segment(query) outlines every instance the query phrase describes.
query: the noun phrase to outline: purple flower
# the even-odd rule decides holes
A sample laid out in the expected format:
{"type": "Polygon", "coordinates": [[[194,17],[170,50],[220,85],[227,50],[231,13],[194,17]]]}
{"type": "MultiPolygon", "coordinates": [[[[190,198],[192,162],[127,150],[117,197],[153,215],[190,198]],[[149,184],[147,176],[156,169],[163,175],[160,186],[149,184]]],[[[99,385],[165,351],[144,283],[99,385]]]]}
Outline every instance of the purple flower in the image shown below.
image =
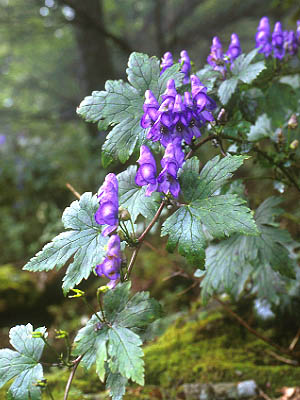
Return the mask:
{"type": "Polygon", "coordinates": [[[181,63],[182,64],[181,71],[184,75],[183,82],[183,84],[188,84],[190,81],[189,75],[191,68],[191,64],[189,56],[186,50],[182,50],[180,54],[181,58],[180,56],[179,63],[181,63]]]}
{"type": "Polygon", "coordinates": [[[120,276],[121,258],[120,243],[120,239],[118,235],[112,235],[109,239],[107,246],[107,250],[106,255],[102,263],[97,265],[95,271],[98,276],[104,276],[108,278],[112,281],[116,281],[120,276]]]}
{"type": "Polygon", "coordinates": [[[161,96],[163,100],[165,100],[169,99],[173,101],[174,101],[177,94],[175,83],[174,79],[169,79],[167,82],[166,88],[165,92],[161,96]]]}
{"type": "Polygon", "coordinates": [[[174,128],[176,132],[176,137],[183,139],[186,143],[190,144],[193,136],[200,137],[200,130],[196,134],[193,130],[195,124],[191,121],[194,120],[193,115],[193,103],[189,92],[185,92],[184,97],[185,95],[185,100],[183,103],[181,95],[177,94],[174,105],[173,112],[173,118],[174,128]]]}
{"type": "Polygon", "coordinates": [[[216,104],[214,100],[207,95],[207,89],[196,75],[191,75],[191,79],[192,97],[194,104],[196,108],[195,112],[199,120],[203,123],[207,121],[213,121],[214,118],[211,112],[216,108],[216,104]]]}
{"type": "Polygon", "coordinates": [[[259,52],[264,54],[267,57],[271,55],[272,51],[271,39],[270,34],[270,28],[269,21],[267,17],[263,17],[260,21],[255,38],[256,40],[256,48],[260,48],[259,52]]]}
{"type": "Polygon", "coordinates": [[[180,186],[177,177],[178,170],[182,167],[184,160],[184,154],[181,147],[181,140],[176,138],[173,142],[168,144],[166,148],[164,156],[161,162],[163,169],[158,177],[159,187],[159,191],[166,194],[171,193],[174,197],[178,197],[180,190],[180,186]]]}
{"type": "Polygon", "coordinates": [[[211,48],[209,56],[207,57],[207,61],[212,67],[213,65],[213,69],[221,72],[223,76],[225,76],[226,71],[224,59],[223,54],[222,45],[218,37],[216,35],[213,39],[211,48]]]}
{"type": "Polygon", "coordinates": [[[146,90],[145,95],[145,101],[143,107],[144,110],[144,114],[141,120],[141,125],[144,129],[149,127],[153,125],[156,120],[157,120],[158,114],[157,112],[159,108],[159,104],[156,98],[152,92],[151,90],[146,90]]]}
{"type": "Polygon", "coordinates": [[[300,46],[300,20],[297,21],[296,37],[298,45],[300,46]]]}
{"type": "Polygon", "coordinates": [[[147,135],[147,139],[149,139],[155,142],[159,140],[162,145],[166,147],[168,143],[172,142],[175,137],[173,127],[173,111],[174,101],[173,97],[166,96],[168,97],[163,101],[158,111],[158,117],[156,121],[149,131],[147,135]]]}
{"type": "Polygon", "coordinates": [[[140,165],[137,172],[135,179],[135,183],[139,186],[143,186],[147,185],[145,196],[150,196],[157,189],[158,185],[156,175],[156,163],[154,157],[149,149],[146,145],[142,145],[140,149],[140,157],[137,161],[140,165]]]}
{"type": "Polygon", "coordinates": [[[229,58],[231,63],[233,63],[233,62],[242,52],[238,36],[235,32],[231,36],[231,41],[226,54],[229,58]]]}
{"type": "Polygon", "coordinates": [[[107,175],[103,184],[98,191],[99,207],[95,215],[95,221],[100,225],[110,225],[104,229],[102,233],[103,236],[106,236],[115,230],[118,226],[118,182],[116,176],[112,173],[107,175]]]}
{"type": "Polygon", "coordinates": [[[296,54],[298,50],[297,40],[296,35],[294,31],[285,31],[283,32],[284,40],[284,46],[285,52],[288,52],[291,56],[296,54]]]}
{"type": "Polygon", "coordinates": [[[192,98],[190,92],[185,92],[184,95],[184,103],[185,105],[187,110],[190,110],[192,114],[190,120],[189,118],[189,123],[187,129],[184,133],[183,139],[184,139],[186,143],[190,144],[193,137],[197,137],[196,138],[201,136],[200,128],[202,124],[198,114],[194,111],[194,107],[192,98]]]}
{"type": "Polygon", "coordinates": [[[284,56],[285,52],[284,45],[284,39],[282,30],[280,22],[276,22],[272,36],[272,42],[274,57],[279,59],[282,60],[284,56]]]}
{"type": "Polygon", "coordinates": [[[162,75],[164,71],[173,65],[173,58],[171,52],[167,52],[163,55],[161,63],[161,70],[160,75],[162,75]]]}

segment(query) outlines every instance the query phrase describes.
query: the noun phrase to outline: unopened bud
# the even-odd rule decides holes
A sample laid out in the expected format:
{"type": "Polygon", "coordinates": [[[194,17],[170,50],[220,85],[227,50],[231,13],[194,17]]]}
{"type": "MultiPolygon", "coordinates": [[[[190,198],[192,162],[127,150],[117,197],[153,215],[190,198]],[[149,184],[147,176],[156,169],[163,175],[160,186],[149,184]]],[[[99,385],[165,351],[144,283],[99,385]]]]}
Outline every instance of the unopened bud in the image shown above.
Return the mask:
{"type": "Polygon", "coordinates": [[[127,209],[123,208],[124,207],[119,207],[119,219],[123,221],[127,221],[130,220],[131,217],[130,214],[127,209]]]}
{"type": "Polygon", "coordinates": [[[292,141],[289,147],[291,148],[289,149],[296,150],[299,144],[299,141],[297,140],[293,140],[295,141],[292,141]]]}
{"type": "Polygon", "coordinates": [[[282,129],[280,129],[276,131],[276,136],[277,142],[278,144],[282,144],[283,143],[285,138],[284,137],[282,129]]]}
{"type": "Polygon", "coordinates": [[[296,114],[292,114],[288,122],[288,128],[291,129],[296,129],[298,126],[298,122],[296,114]]]}
{"type": "Polygon", "coordinates": [[[42,338],[44,336],[43,332],[35,331],[33,331],[32,334],[32,338],[42,338]]]}
{"type": "Polygon", "coordinates": [[[78,289],[71,289],[71,292],[72,290],[75,294],[76,295],[68,296],[70,298],[74,298],[83,297],[85,294],[85,292],[78,289]]]}
{"type": "Polygon", "coordinates": [[[217,117],[217,121],[222,124],[225,124],[227,121],[227,113],[225,109],[223,108],[222,108],[219,113],[217,117]]]}
{"type": "Polygon", "coordinates": [[[56,338],[55,336],[56,339],[61,339],[65,338],[69,336],[68,332],[63,330],[55,330],[56,334],[56,338]]]}
{"type": "Polygon", "coordinates": [[[104,285],[102,286],[97,289],[97,293],[106,293],[109,289],[110,288],[106,285],[104,285]]]}

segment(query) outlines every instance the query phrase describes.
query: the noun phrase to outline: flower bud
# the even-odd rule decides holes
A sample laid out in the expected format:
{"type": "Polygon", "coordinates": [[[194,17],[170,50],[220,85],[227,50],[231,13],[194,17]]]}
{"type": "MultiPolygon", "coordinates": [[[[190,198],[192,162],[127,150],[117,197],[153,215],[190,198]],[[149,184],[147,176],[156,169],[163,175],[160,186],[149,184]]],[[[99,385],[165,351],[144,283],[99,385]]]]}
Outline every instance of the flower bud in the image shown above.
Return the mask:
{"type": "Polygon", "coordinates": [[[129,214],[128,210],[122,207],[119,207],[119,219],[123,221],[127,221],[131,219],[130,212],[129,214]]]}
{"type": "Polygon", "coordinates": [[[288,122],[288,128],[291,129],[296,129],[298,126],[298,122],[296,114],[292,114],[288,122]]]}
{"type": "Polygon", "coordinates": [[[278,129],[276,132],[276,140],[278,144],[282,144],[283,143],[285,139],[283,134],[282,129],[278,129]]]}
{"type": "Polygon", "coordinates": [[[33,331],[31,335],[32,335],[32,338],[42,338],[44,336],[43,332],[35,331],[33,331]]]}
{"type": "Polygon", "coordinates": [[[291,148],[289,149],[296,150],[299,144],[299,141],[297,140],[293,140],[295,141],[292,141],[289,147],[291,148]]]}
{"type": "Polygon", "coordinates": [[[97,289],[97,293],[106,293],[109,289],[110,288],[106,285],[104,285],[102,286],[97,289]]]}
{"type": "Polygon", "coordinates": [[[219,113],[217,119],[218,122],[222,124],[225,124],[227,121],[227,113],[225,109],[223,108],[222,108],[219,113]]]}
{"type": "Polygon", "coordinates": [[[70,298],[76,298],[85,296],[85,292],[78,289],[71,289],[71,292],[72,290],[75,294],[76,295],[68,296],[70,298]]]}

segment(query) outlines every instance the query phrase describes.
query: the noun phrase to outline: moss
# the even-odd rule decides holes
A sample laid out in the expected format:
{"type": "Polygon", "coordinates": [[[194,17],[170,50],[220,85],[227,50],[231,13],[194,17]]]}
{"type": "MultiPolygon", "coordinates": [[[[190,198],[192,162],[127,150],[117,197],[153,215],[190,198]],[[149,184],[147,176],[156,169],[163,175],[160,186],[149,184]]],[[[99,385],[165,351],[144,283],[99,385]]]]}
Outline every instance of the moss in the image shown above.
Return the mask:
{"type": "Polygon", "coordinates": [[[10,264],[0,265],[0,313],[9,308],[16,308],[24,305],[33,303],[36,299],[37,295],[37,291],[35,289],[35,285],[29,273],[24,272],[20,273],[20,270],[10,264]]]}
{"type": "Polygon", "coordinates": [[[237,381],[251,379],[255,379],[258,385],[272,395],[279,387],[298,385],[300,377],[300,369],[282,364],[269,355],[270,347],[250,333],[246,332],[230,320],[218,313],[213,313],[202,319],[185,323],[181,318],[167,330],[164,335],[153,344],[145,347],[146,383],[158,385],[163,388],[173,388],[183,383],[203,382],[214,382],[237,381]]]}

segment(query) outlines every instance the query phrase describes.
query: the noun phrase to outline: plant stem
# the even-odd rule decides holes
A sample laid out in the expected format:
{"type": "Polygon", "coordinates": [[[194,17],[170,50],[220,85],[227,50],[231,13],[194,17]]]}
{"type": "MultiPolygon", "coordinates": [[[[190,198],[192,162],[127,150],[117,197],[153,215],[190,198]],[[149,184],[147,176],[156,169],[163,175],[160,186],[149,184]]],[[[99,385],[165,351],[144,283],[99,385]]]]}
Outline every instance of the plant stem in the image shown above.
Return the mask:
{"type": "Polygon", "coordinates": [[[58,360],[59,364],[63,363],[63,365],[68,366],[68,363],[63,359],[61,355],[59,355],[55,348],[51,345],[49,343],[43,335],[42,337],[41,337],[45,344],[56,356],[58,360]]]}
{"type": "Polygon", "coordinates": [[[157,221],[165,205],[165,201],[162,201],[156,213],[151,221],[144,231],[139,237],[138,239],[137,239],[139,243],[138,244],[134,250],[131,257],[130,261],[128,265],[126,275],[125,273],[124,281],[128,280],[130,275],[136,259],[140,248],[146,236],[153,226],[157,221]]]}
{"type": "Polygon", "coordinates": [[[51,400],[54,400],[54,398],[50,389],[47,383],[46,387],[46,391],[48,395],[51,400]]]}
{"type": "Polygon", "coordinates": [[[65,389],[64,398],[63,400],[67,400],[68,398],[69,393],[72,382],[73,379],[77,368],[83,356],[84,355],[81,355],[73,361],[73,367],[71,372],[65,389]]]}
{"type": "Polygon", "coordinates": [[[84,296],[80,298],[83,300],[83,301],[92,312],[100,322],[102,325],[103,321],[99,316],[98,314],[88,302],[84,296]]]}
{"type": "Polygon", "coordinates": [[[217,136],[215,134],[211,134],[213,135],[210,135],[205,138],[204,138],[199,142],[195,145],[193,147],[186,156],[185,158],[186,160],[192,157],[193,153],[204,144],[207,142],[212,140],[216,138],[217,136]]]}
{"type": "Polygon", "coordinates": [[[80,199],[81,195],[78,193],[70,183],[66,183],[66,186],[75,196],[76,197],[79,199],[80,199]]]}

